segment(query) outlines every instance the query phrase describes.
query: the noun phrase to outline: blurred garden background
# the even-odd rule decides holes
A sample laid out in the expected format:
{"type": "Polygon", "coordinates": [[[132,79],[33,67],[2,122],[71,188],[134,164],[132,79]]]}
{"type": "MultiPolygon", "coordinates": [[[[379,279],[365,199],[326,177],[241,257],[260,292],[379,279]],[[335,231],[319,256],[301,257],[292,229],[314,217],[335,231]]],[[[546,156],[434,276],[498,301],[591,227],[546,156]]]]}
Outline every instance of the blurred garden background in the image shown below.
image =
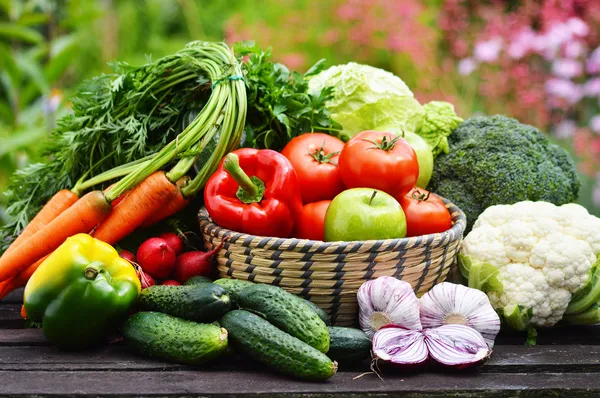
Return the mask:
{"type": "MultiPolygon", "coordinates": [[[[81,80],[110,71],[109,61],[116,59],[136,64],[177,51],[190,41],[199,39],[235,41],[252,39],[263,47],[272,47],[274,57],[292,69],[302,71],[323,57],[331,65],[353,61],[370,64],[393,72],[405,81],[422,103],[434,99],[450,101],[463,118],[478,114],[506,114],[539,127],[572,152],[577,161],[583,184],[579,201],[598,216],[600,209],[600,0],[211,0],[0,0],[0,193],[14,171],[36,158],[38,149],[58,118],[69,112],[69,97],[81,80]]],[[[0,197],[0,220],[4,203],[0,197]]]]}

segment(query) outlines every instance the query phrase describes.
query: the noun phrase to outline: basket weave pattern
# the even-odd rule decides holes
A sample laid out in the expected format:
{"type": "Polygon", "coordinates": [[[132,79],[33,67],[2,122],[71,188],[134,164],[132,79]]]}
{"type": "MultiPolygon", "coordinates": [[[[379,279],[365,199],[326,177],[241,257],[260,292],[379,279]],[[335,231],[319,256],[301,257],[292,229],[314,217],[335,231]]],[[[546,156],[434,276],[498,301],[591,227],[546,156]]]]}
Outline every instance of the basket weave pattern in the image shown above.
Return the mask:
{"type": "Polygon", "coordinates": [[[418,295],[423,294],[436,284],[444,280],[454,263],[466,224],[465,214],[452,203],[444,200],[452,216],[453,224],[451,229],[442,233],[398,239],[345,242],[322,242],[292,238],[288,239],[248,235],[223,228],[213,222],[205,208],[200,209],[198,220],[208,250],[223,244],[217,255],[217,265],[220,276],[280,286],[289,292],[310,300],[326,310],[331,316],[334,325],[349,326],[356,324],[358,307],[356,295],[358,289],[365,281],[382,276],[392,276],[410,283],[418,295]]]}

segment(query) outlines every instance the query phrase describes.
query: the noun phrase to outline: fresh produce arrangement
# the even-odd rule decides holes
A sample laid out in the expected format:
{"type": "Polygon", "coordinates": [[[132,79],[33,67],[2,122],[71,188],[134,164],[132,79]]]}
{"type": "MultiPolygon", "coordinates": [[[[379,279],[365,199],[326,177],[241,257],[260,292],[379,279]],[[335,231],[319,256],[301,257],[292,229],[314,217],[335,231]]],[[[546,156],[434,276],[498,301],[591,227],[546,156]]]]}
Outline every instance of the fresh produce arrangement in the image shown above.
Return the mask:
{"type": "Polygon", "coordinates": [[[72,100],[74,114],[64,118],[45,144],[46,162],[33,164],[16,173],[8,192],[12,222],[1,230],[0,298],[25,285],[23,316],[40,325],[49,341],[62,349],[81,350],[105,343],[116,334],[138,354],[183,364],[208,366],[222,358],[234,367],[233,356],[259,362],[269,371],[307,380],[327,380],[341,367],[368,367],[371,360],[392,364],[396,372],[433,365],[457,369],[474,368],[490,357],[500,326],[529,332],[529,342],[534,343],[536,329],[561,323],[600,324],[600,220],[574,203],[580,185],[572,158],[537,129],[502,115],[474,117],[463,122],[450,103],[434,101],[421,105],[403,81],[387,71],[355,63],[327,67],[321,61],[302,75],[270,60],[271,53],[245,42],[232,49],[224,43],[193,42],[177,53],[139,67],[117,62],[112,73],[85,82],[72,100]],[[443,281],[455,263],[462,273],[464,285],[443,281]]]}

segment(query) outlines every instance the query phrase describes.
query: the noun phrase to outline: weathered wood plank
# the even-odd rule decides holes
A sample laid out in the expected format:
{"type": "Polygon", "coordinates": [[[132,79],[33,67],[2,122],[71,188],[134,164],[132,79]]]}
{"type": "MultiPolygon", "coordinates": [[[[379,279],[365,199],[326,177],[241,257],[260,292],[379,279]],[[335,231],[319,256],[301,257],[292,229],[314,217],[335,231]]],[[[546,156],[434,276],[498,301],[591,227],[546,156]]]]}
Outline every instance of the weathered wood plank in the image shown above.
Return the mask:
{"type": "Polygon", "coordinates": [[[25,324],[24,320],[20,316],[21,304],[5,304],[0,306],[0,331],[3,329],[8,329],[23,328],[25,324]]]}
{"type": "MultiPolygon", "coordinates": [[[[35,347],[19,346],[0,346],[0,370],[81,371],[104,370],[129,371],[144,370],[189,370],[194,368],[186,366],[141,357],[130,351],[127,346],[120,344],[112,344],[98,349],[82,352],[63,352],[54,347],[44,345],[35,347]]],[[[479,370],[484,373],[521,373],[600,372],[600,346],[560,346],[548,347],[498,346],[492,357],[479,370]]],[[[220,361],[203,368],[224,371],[236,369],[256,369],[256,364],[242,358],[223,357],[220,361]]],[[[350,370],[368,371],[368,364],[352,366],[350,370]]],[[[388,373],[395,371],[382,369],[388,373]]]]}
{"type": "Polygon", "coordinates": [[[0,329],[0,346],[28,346],[49,345],[41,329],[36,329],[30,328],[28,329],[0,329]]]}
{"type": "Polygon", "coordinates": [[[187,371],[165,372],[104,372],[100,371],[82,372],[0,371],[0,396],[26,396],[63,395],[71,397],[86,396],[184,396],[221,397],[240,396],[265,397],[329,397],[333,395],[356,398],[361,397],[414,397],[450,395],[454,396],[509,397],[518,395],[522,397],[544,396],[563,397],[585,397],[598,396],[594,389],[600,389],[600,378],[595,374],[565,374],[555,373],[537,377],[526,374],[462,374],[458,375],[438,374],[397,375],[386,377],[383,382],[371,374],[355,380],[357,373],[339,373],[327,382],[301,382],[259,371],[241,372],[209,372],[187,371]]]}
{"type": "Polygon", "coordinates": [[[23,300],[23,296],[24,288],[20,288],[10,293],[0,301],[0,304],[21,304],[23,300]]]}

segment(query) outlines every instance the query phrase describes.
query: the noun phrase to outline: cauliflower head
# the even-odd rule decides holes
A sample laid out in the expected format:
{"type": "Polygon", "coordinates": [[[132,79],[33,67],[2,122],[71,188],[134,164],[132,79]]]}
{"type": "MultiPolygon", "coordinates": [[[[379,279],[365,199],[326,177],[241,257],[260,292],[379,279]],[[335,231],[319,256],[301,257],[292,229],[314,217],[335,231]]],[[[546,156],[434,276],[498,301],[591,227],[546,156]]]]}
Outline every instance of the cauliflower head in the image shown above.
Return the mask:
{"type": "Polygon", "coordinates": [[[485,291],[494,307],[503,317],[506,325],[518,330],[525,330],[537,327],[550,327],[563,320],[573,323],[600,323],[600,311],[598,307],[600,294],[600,219],[590,214],[582,206],[571,203],[559,206],[546,202],[523,201],[512,205],[498,205],[487,208],[475,222],[472,230],[464,239],[458,256],[461,271],[469,286],[485,291]]]}

